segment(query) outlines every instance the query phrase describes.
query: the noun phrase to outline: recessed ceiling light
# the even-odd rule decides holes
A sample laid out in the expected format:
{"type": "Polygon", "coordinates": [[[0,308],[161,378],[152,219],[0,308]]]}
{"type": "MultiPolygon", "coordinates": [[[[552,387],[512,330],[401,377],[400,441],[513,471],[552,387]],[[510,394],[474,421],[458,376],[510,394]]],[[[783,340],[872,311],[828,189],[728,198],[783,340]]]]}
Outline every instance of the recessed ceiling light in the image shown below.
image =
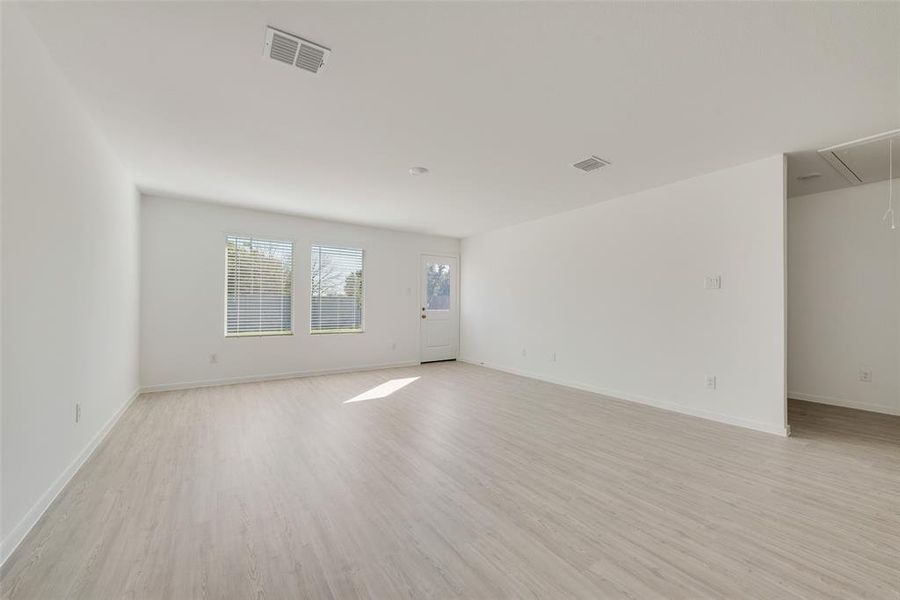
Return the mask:
{"type": "Polygon", "coordinates": [[[804,181],[817,178],[822,176],[822,174],[817,172],[814,172],[799,176],[796,178],[801,181],[804,181]]]}
{"type": "Polygon", "coordinates": [[[409,173],[412,175],[421,175],[425,174],[429,172],[429,169],[425,167],[420,166],[416,166],[409,169],[409,173]]]}

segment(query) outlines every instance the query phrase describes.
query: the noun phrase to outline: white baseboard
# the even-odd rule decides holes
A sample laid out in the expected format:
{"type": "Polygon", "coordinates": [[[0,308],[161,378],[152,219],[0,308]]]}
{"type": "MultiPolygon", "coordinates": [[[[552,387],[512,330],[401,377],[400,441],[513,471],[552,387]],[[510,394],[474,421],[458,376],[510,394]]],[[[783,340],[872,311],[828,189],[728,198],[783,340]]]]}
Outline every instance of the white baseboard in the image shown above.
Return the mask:
{"type": "Polygon", "coordinates": [[[788,391],[788,398],[835,406],[885,414],[900,416],[900,406],[888,406],[872,404],[832,397],[802,393],[803,392],[788,391]]]}
{"type": "Polygon", "coordinates": [[[20,521],[0,543],[0,566],[2,566],[28,534],[61,492],[104,440],[113,427],[128,408],[140,394],[140,390],[135,390],[119,409],[114,413],[70,464],[44,493],[20,521]]]}
{"type": "Polygon", "coordinates": [[[245,376],[164,384],[156,384],[142,387],[141,393],[184,390],[198,388],[277,380],[336,374],[415,366],[419,366],[420,362],[403,362],[355,366],[324,370],[300,371],[281,373],[245,376]]]}
{"type": "Polygon", "coordinates": [[[621,391],[608,389],[597,386],[539,375],[508,367],[460,357],[460,361],[546,382],[573,388],[594,393],[614,399],[629,401],[722,423],[728,424],[785,437],[790,436],[790,431],[787,426],[779,424],[773,424],[740,418],[686,406],[664,400],[626,393],[621,391]]]}

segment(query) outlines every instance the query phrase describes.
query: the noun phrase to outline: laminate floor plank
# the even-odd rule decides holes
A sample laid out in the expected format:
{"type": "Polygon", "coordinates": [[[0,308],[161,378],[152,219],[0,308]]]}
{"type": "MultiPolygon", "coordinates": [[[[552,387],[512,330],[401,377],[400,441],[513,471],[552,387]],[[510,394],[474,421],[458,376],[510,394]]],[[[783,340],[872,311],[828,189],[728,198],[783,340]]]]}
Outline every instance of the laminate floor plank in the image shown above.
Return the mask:
{"type": "Polygon", "coordinates": [[[365,598],[900,598],[900,418],[791,400],[789,407],[793,437],[785,439],[460,363],[444,363],[405,368],[147,394],[135,401],[96,452],[72,480],[0,571],[0,593],[6,599],[365,598]],[[385,397],[350,401],[389,380],[416,378],[385,397]]]}

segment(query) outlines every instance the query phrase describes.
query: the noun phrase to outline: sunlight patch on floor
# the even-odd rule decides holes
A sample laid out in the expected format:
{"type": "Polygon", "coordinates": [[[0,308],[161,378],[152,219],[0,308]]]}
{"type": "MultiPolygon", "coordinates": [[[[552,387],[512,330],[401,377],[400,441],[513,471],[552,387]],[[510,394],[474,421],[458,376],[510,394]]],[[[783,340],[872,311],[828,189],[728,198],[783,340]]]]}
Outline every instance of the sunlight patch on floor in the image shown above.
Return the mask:
{"type": "Polygon", "coordinates": [[[343,404],[369,400],[380,399],[384,398],[410,384],[419,379],[418,375],[417,377],[401,378],[390,380],[356,396],[343,402],[343,404]]]}

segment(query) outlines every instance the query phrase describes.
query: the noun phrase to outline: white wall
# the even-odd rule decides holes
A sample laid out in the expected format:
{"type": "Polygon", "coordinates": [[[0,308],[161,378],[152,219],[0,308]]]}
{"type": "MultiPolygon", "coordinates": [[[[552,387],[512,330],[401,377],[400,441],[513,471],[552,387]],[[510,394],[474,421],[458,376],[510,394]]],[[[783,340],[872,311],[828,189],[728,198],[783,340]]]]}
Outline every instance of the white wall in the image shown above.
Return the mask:
{"type": "Polygon", "coordinates": [[[2,492],[0,561],[5,559],[101,437],[138,388],[138,198],[131,180],[102,140],[24,18],[13,5],[3,6],[2,56],[2,294],[2,492]],[[81,403],[81,423],[75,424],[75,403],[81,403]]]}
{"type": "MultiPolygon", "coordinates": [[[[888,181],[788,199],[788,390],[791,397],[900,415],[900,230],[892,230],[881,220],[888,203],[888,181]],[[872,369],[872,382],[860,382],[858,374],[861,368],[872,369]]],[[[895,206],[900,210],[900,180],[894,180],[895,206]]]]}
{"type": "Polygon", "coordinates": [[[462,240],[462,356],[465,360],[717,420],[781,434],[785,432],[785,330],[784,169],[782,156],[775,157],[462,240]],[[705,275],[722,275],[721,290],[704,290],[705,275]],[[705,390],[705,375],[717,376],[718,390],[705,390]]]}
{"type": "Polygon", "coordinates": [[[205,203],[155,197],[142,198],[142,275],[141,378],[144,389],[160,389],[288,375],[416,363],[419,359],[419,310],[418,281],[420,253],[459,254],[459,240],[321,221],[205,203]],[[234,233],[294,241],[294,336],[224,338],[225,234],[234,233]],[[364,333],[309,335],[309,248],[313,242],[342,244],[364,248],[364,333]],[[209,355],[218,354],[218,363],[210,364],[209,355]]]}

